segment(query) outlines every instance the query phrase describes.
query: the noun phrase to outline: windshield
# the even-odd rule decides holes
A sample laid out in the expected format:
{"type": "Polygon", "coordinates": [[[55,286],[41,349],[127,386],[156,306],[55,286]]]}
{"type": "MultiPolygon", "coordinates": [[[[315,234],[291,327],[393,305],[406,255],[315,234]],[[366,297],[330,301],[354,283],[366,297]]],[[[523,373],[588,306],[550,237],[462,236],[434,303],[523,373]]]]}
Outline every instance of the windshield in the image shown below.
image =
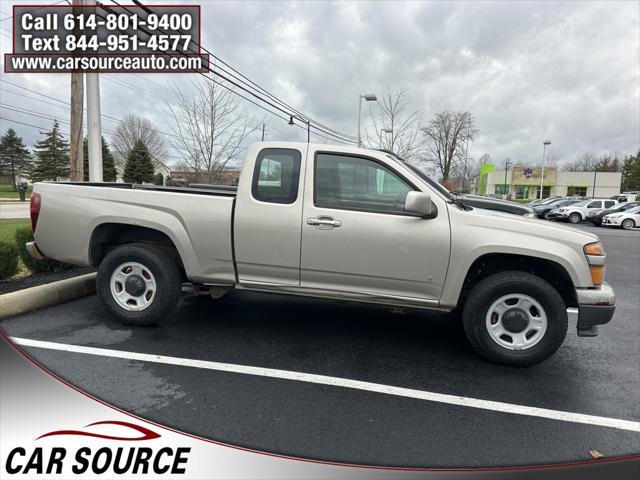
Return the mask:
{"type": "Polygon", "coordinates": [[[633,214],[640,213],[640,206],[637,206],[633,208],[626,211],[627,214],[633,214]]]}
{"type": "Polygon", "coordinates": [[[585,206],[592,201],[590,200],[585,200],[574,204],[574,206],[579,207],[585,206]]]}
{"type": "Polygon", "coordinates": [[[563,200],[558,203],[559,206],[566,206],[575,204],[579,203],[583,203],[578,200],[563,200]]]}
{"type": "MultiPolygon", "coordinates": [[[[403,161],[402,163],[410,169],[430,186],[437,190],[444,195],[447,199],[452,199],[452,194],[443,186],[431,178],[425,173],[417,167],[413,165],[403,161]]],[[[402,161],[395,157],[389,155],[389,157],[394,159],[398,161],[402,161]]]]}

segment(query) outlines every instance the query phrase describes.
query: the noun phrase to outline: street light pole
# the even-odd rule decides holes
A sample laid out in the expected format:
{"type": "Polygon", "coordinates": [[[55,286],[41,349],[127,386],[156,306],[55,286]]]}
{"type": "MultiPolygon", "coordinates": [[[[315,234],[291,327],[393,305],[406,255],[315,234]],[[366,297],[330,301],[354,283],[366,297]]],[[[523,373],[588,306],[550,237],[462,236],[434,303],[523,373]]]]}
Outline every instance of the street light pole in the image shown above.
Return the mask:
{"type": "Polygon", "coordinates": [[[512,163],[508,160],[506,160],[505,165],[505,174],[504,178],[505,192],[505,199],[508,199],[509,195],[509,190],[507,187],[507,175],[509,167],[511,164],[512,163]]]}
{"type": "Polygon", "coordinates": [[[540,190],[539,199],[542,199],[543,195],[543,189],[544,173],[545,161],[546,147],[551,144],[551,141],[547,140],[543,142],[543,147],[542,166],[541,173],[540,190]]]}
{"type": "Polygon", "coordinates": [[[362,99],[365,99],[367,101],[377,101],[376,95],[370,93],[368,94],[360,94],[359,97],[358,120],[357,143],[357,147],[361,147],[362,144],[361,139],[361,113],[362,99]]]}

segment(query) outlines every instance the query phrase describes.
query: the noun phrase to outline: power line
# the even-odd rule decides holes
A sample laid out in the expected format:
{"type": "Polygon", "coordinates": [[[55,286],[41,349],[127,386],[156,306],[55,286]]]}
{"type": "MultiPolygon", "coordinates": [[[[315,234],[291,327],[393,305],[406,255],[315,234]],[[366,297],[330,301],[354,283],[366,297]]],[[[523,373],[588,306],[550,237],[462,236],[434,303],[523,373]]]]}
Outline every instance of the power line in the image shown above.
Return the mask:
{"type": "MultiPolygon", "coordinates": [[[[59,107],[63,105],[66,107],[70,107],[70,103],[33,90],[27,88],[2,79],[0,79],[0,82],[3,82],[41,96],[48,98],[57,102],[61,104],[59,107]]],[[[107,114],[101,113],[101,116],[109,120],[116,122],[123,122],[124,120],[120,118],[114,117],[107,114]]],[[[25,97],[35,101],[43,102],[51,105],[58,106],[50,102],[46,102],[43,100],[27,96],[23,94],[16,92],[11,92],[25,97]]],[[[159,133],[163,135],[172,136],[178,138],[182,138],[172,133],[161,131],[162,130],[154,129],[159,133]]],[[[86,112],[86,109],[83,110],[86,112]]]]}
{"type": "MultiPolygon", "coordinates": [[[[61,0],[57,2],[52,4],[43,6],[39,6],[36,8],[26,11],[29,12],[29,13],[53,6],[57,5],[61,3],[63,3],[67,0],[61,0]]],[[[10,19],[14,17],[14,15],[11,15],[4,18],[0,19],[0,22],[10,19]]]]}
{"type": "MultiPolygon", "coordinates": [[[[31,110],[2,103],[0,103],[0,106],[4,109],[16,112],[22,114],[44,119],[56,121],[63,124],[70,125],[70,122],[59,118],[55,116],[51,116],[47,115],[31,110]]],[[[103,133],[114,136],[116,133],[110,130],[102,129],[103,133]]],[[[181,159],[182,157],[174,155],[168,154],[163,155],[170,158],[181,159]]],[[[4,118],[9,121],[14,121],[10,119],[4,118]]],[[[21,122],[15,121],[19,123],[21,122]]]]}
{"type": "MultiPolygon", "coordinates": [[[[234,71],[232,72],[220,67],[209,61],[209,65],[214,75],[219,77],[266,104],[291,117],[295,117],[307,123],[308,127],[296,124],[301,129],[312,128],[338,139],[342,140],[348,143],[355,143],[355,138],[337,131],[325,126],[296,110],[267,91],[229,65],[207,49],[206,47],[196,43],[199,47],[221,63],[234,71]],[[261,90],[279,105],[273,103],[252,90],[261,90]],[[256,86],[247,88],[235,82],[238,81],[248,86],[247,82],[256,86]],[[221,69],[225,74],[234,78],[233,80],[222,74],[216,68],[221,69]],[[243,79],[238,78],[239,75],[243,79]],[[285,108],[289,108],[288,112],[285,108]]],[[[137,0],[133,0],[136,4],[140,6],[148,13],[154,12],[150,8],[143,5],[137,0]]],[[[207,79],[224,86],[202,72],[198,72],[207,79]]],[[[229,90],[254,104],[256,103],[239,94],[231,89],[229,90]]],[[[259,105],[257,105],[274,115],[278,115],[259,105]]],[[[151,34],[145,29],[140,30],[150,36],[151,34]]],[[[111,1],[119,6],[121,5],[115,0],[111,1]]],[[[108,11],[108,7],[101,5],[104,8],[108,11]]],[[[191,50],[189,50],[193,53],[198,53],[191,50]]],[[[125,10],[129,11],[125,6],[125,10]]],[[[288,119],[280,117],[284,120],[288,119]]]]}

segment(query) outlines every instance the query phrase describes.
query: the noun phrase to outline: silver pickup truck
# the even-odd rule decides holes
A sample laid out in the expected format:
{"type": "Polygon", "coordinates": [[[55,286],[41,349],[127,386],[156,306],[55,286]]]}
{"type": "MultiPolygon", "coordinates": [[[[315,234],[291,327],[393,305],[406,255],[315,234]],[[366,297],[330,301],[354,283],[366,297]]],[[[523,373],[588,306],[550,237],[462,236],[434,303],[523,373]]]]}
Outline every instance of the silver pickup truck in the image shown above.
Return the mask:
{"type": "Polygon", "coordinates": [[[415,167],[389,153],[375,150],[304,143],[262,142],[250,147],[237,188],[203,185],[180,188],[114,184],[36,183],[30,209],[36,241],[27,245],[32,254],[75,264],[97,266],[97,292],[111,314],[129,324],[153,324],[170,314],[187,284],[218,297],[231,288],[446,311],[459,310],[469,342],[481,356],[495,362],[519,366],[536,364],[552,355],[564,341],[570,316],[576,321],[578,336],[597,336],[597,326],[611,320],[615,306],[615,293],[604,280],[605,254],[596,235],[532,218],[465,205],[464,197],[454,196],[415,167]]]}

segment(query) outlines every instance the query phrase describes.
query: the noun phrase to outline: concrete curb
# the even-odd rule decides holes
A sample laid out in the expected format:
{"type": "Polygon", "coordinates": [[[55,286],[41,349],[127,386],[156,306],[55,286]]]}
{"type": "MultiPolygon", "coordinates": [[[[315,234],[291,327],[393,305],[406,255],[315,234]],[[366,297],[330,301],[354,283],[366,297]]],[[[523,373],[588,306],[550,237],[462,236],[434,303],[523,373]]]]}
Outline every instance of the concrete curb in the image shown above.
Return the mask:
{"type": "Polygon", "coordinates": [[[54,305],[72,300],[95,293],[96,289],[95,283],[96,273],[91,273],[80,276],[62,280],[9,293],[0,295],[0,320],[31,311],[54,305]]]}

